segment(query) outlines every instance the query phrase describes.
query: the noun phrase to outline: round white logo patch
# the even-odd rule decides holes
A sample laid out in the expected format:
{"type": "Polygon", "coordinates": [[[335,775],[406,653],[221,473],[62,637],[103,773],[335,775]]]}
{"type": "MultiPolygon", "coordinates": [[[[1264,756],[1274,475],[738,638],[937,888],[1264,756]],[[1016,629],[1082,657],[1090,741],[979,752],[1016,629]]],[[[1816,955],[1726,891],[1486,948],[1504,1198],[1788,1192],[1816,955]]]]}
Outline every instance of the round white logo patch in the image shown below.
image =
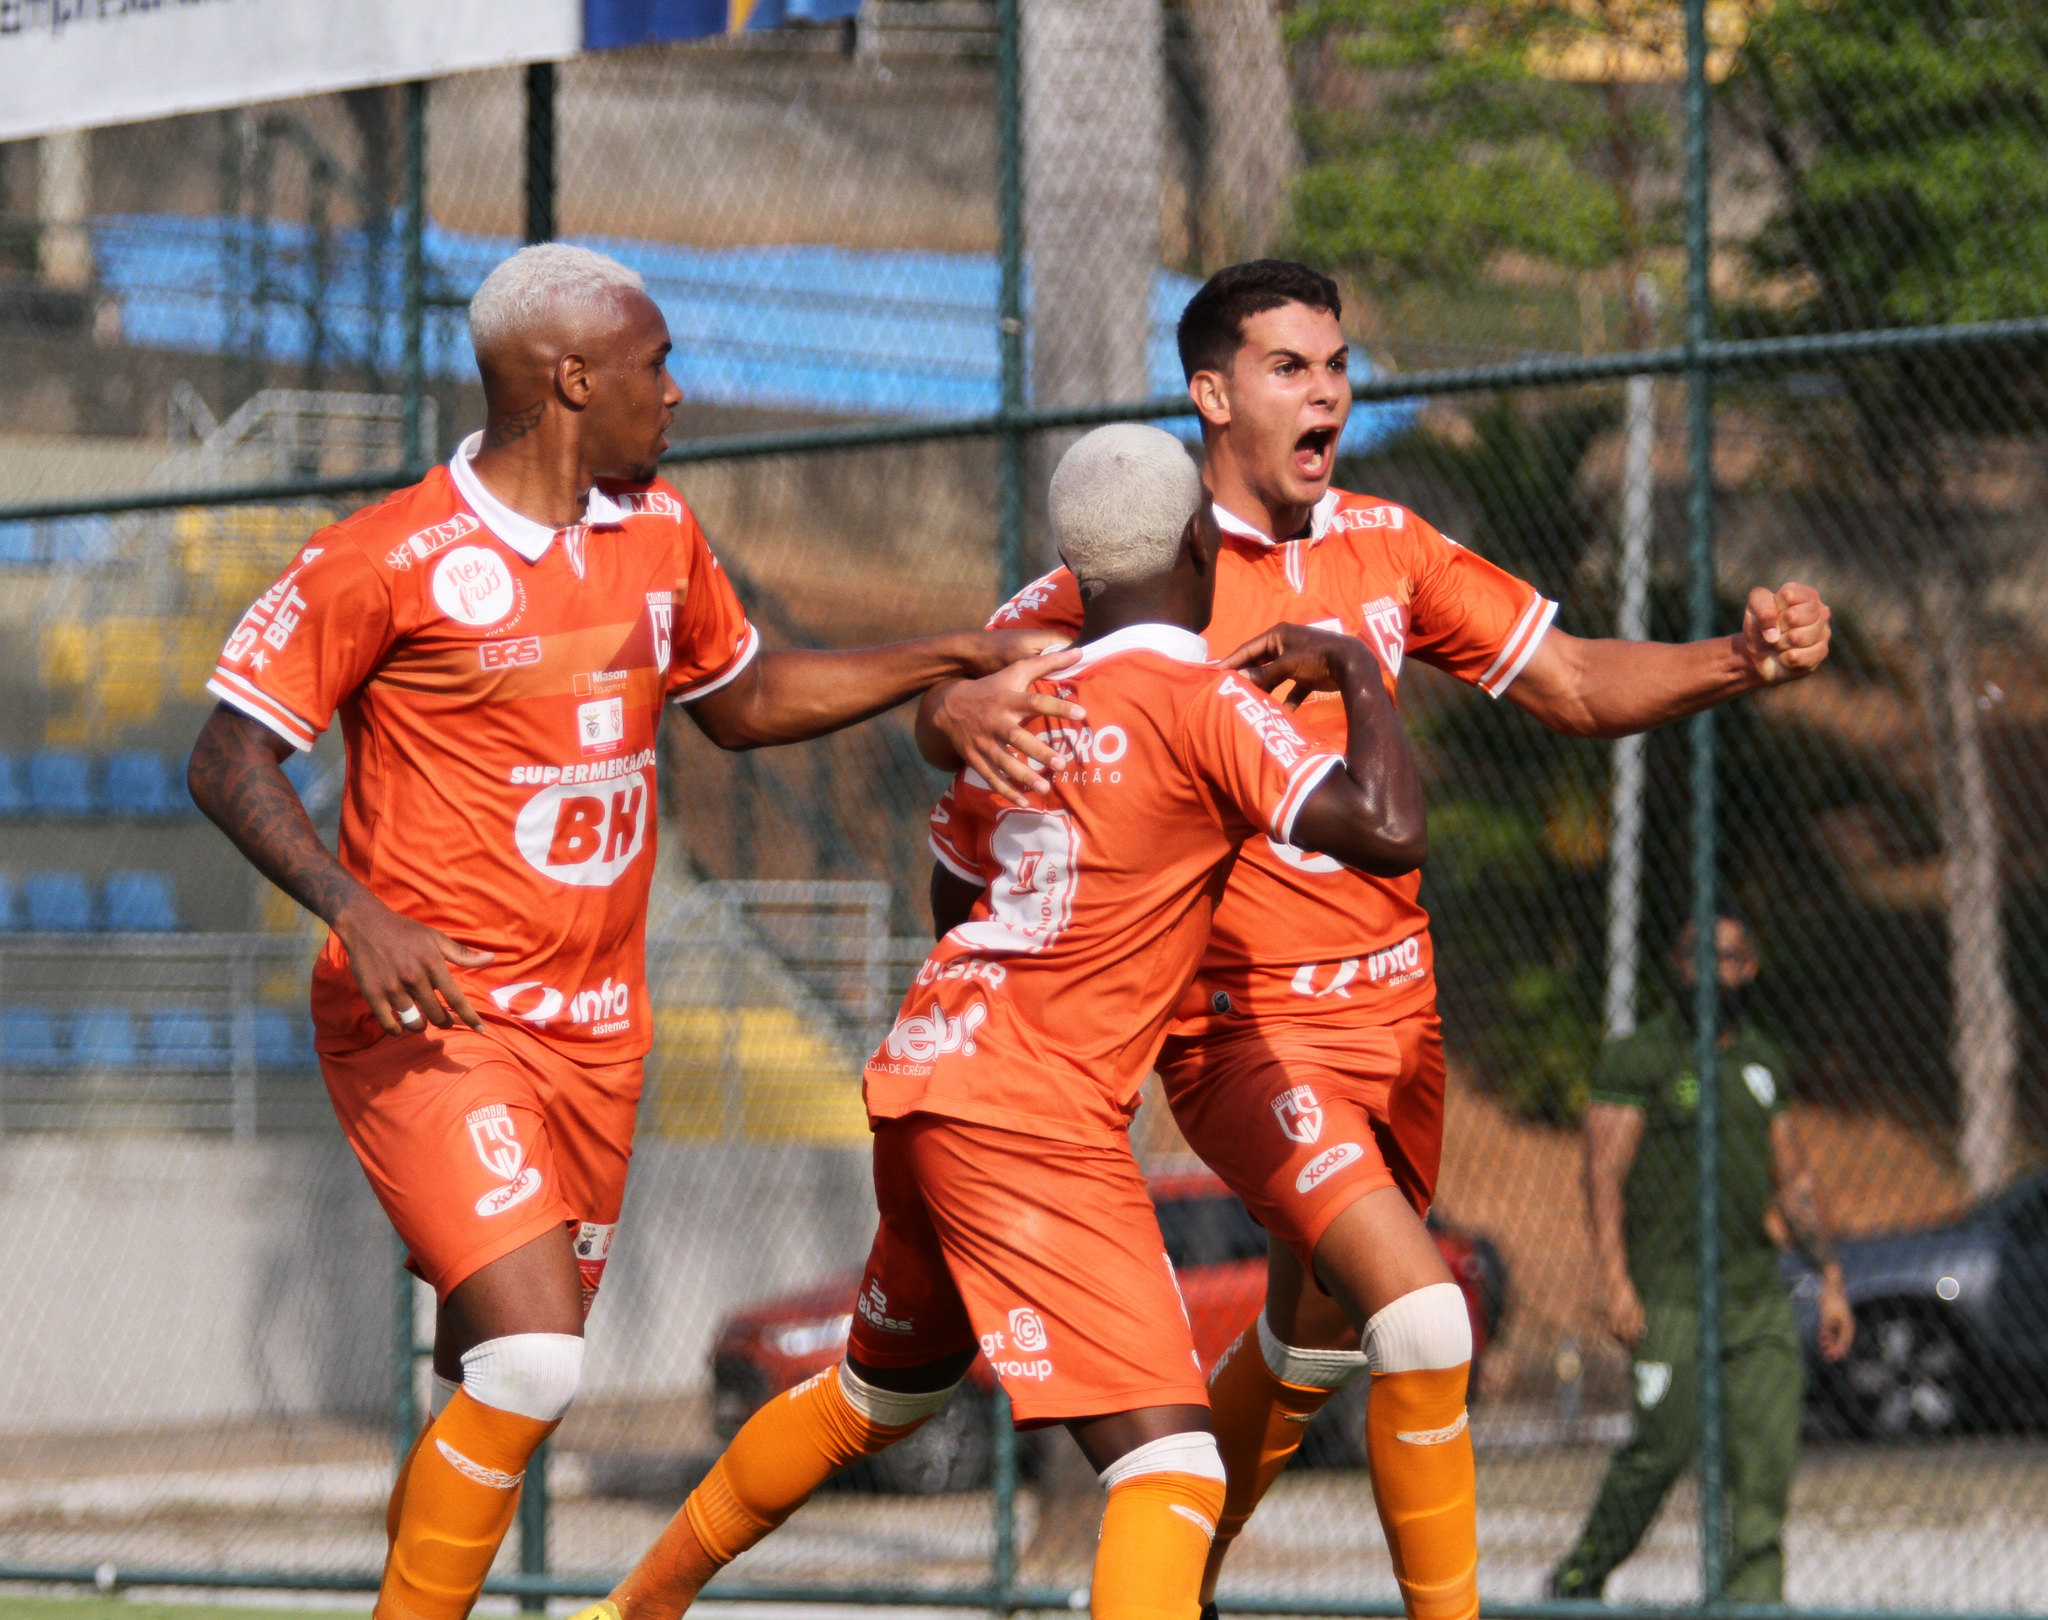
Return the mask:
{"type": "Polygon", "coordinates": [[[548,877],[573,886],[609,886],[621,876],[645,847],[653,812],[652,774],[644,771],[594,784],[560,784],[544,789],[527,802],[515,820],[514,835],[517,848],[529,864],[548,877]]]}
{"type": "Polygon", "coordinates": [[[1742,1077],[1749,1091],[1761,1107],[1768,1109],[1772,1107],[1776,1098],[1776,1082],[1772,1071],[1764,1065],[1752,1062],[1741,1070],[1742,1077]]]}
{"type": "Polygon", "coordinates": [[[431,587],[436,604],[447,616],[468,625],[484,628],[502,621],[514,608],[517,592],[511,573],[497,553],[482,546],[463,546],[451,549],[435,568],[431,587]]]}

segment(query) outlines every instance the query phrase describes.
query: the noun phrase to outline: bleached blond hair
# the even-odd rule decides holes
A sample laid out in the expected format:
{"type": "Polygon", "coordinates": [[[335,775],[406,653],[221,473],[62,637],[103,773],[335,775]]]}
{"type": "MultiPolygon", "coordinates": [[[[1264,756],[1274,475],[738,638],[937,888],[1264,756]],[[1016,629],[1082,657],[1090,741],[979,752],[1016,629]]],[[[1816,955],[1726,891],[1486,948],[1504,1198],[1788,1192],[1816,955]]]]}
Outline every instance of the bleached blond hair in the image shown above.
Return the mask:
{"type": "Polygon", "coordinates": [[[1199,509],[1204,494],[1196,467],[1179,440],[1155,427],[1121,422],[1092,430],[1066,451],[1052,477],[1049,496],[1050,515],[1059,549],[1087,600],[1109,584],[1156,576],[1172,569],[1188,522],[1199,509]]]}
{"type": "Polygon", "coordinates": [[[469,304],[469,328],[473,347],[479,354],[553,316],[565,304],[617,289],[645,291],[641,275],[603,253],[568,244],[548,242],[524,247],[499,264],[482,282],[469,304]]]}

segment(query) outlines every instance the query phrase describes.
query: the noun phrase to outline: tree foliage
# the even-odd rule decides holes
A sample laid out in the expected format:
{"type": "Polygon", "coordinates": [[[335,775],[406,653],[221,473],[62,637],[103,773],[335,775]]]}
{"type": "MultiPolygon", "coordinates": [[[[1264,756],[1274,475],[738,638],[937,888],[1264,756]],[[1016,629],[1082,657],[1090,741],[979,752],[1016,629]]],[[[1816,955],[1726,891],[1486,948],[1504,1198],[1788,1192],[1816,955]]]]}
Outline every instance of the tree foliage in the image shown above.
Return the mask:
{"type": "Polygon", "coordinates": [[[1645,20],[1660,9],[1635,0],[1580,5],[1571,0],[1313,0],[1290,18],[1291,39],[1327,51],[1343,66],[1369,75],[1370,105],[1354,110],[1312,109],[1303,114],[1309,165],[1295,192],[1295,250],[1318,263],[1349,269],[1386,291],[1421,280],[1453,285],[1477,278],[1498,255],[1517,254],[1574,272],[1634,262],[1665,226],[1640,216],[1636,184],[1669,145],[1665,118],[1618,79],[1597,87],[1567,76],[1589,51],[1642,54],[1655,48],[1645,20]]]}

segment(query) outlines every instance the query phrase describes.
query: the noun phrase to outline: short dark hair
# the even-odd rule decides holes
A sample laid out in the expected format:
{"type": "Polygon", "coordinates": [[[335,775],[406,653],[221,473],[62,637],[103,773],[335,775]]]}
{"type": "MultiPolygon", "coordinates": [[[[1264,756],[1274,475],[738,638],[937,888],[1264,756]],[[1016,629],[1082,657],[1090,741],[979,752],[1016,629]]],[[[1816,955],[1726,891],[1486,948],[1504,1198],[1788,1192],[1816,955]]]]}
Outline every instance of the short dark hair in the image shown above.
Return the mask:
{"type": "Polygon", "coordinates": [[[1185,376],[1190,379],[1198,370],[1227,370],[1243,339],[1243,324],[1247,318],[1295,302],[1342,319],[1342,303],[1334,280],[1294,260],[1261,259],[1228,266],[1210,277],[1187,304],[1177,326],[1177,344],[1185,376]]]}

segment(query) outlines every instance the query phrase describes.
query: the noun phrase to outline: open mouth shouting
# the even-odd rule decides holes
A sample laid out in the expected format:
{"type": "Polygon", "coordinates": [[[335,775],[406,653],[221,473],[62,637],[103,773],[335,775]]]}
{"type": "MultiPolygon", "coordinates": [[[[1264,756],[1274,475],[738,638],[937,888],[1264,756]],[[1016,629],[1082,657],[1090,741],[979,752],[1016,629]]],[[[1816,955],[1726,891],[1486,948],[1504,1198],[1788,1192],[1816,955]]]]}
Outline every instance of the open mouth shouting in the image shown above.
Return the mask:
{"type": "Polygon", "coordinates": [[[1320,482],[1331,478],[1339,430],[1334,424],[1308,429],[1295,441],[1293,463],[1297,475],[1305,481],[1320,482]]]}

